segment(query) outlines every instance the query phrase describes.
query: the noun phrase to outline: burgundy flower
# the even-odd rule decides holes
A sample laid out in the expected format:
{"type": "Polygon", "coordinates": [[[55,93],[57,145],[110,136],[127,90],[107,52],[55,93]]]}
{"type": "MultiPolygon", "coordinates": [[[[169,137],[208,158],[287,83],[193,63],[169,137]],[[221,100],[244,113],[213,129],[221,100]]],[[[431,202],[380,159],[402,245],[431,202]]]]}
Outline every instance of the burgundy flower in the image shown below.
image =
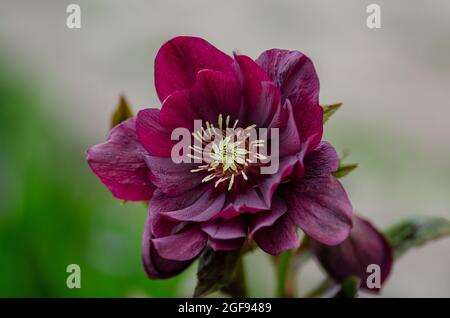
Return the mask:
{"type": "Polygon", "coordinates": [[[162,105],[160,110],[155,108],[141,110],[136,117],[136,125],[131,121],[114,128],[108,141],[88,150],[88,160],[93,170],[117,197],[129,200],[151,200],[143,241],[143,260],[147,274],[153,278],[165,278],[175,275],[186,268],[202,251],[207,243],[217,250],[237,250],[247,240],[254,240],[266,253],[275,254],[299,246],[297,227],[319,242],[333,246],[346,239],[352,226],[352,208],[343,186],[331,175],[338,167],[337,154],[330,144],[322,141],[322,109],[318,102],[319,82],[312,61],[300,52],[275,49],[266,51],[255,61],[244,55],[234,54],[231,58],[202,39],[193,37],[176,37],[162,46],[155,59],[155,86],[162,105]],[[211,141],[212,132],[230,132],[233,137],[254,128],[279,129],[279,152],[268,156],[279,160],[279,169],[273,174],[261,174],[262,163],[245,159],[248,154],[263,160],[262,146],[276,143],[275,135],[268,133],[266,140],[238,143],[233,139],[223,139],[207,151],[209,160],[189,163],[175,163],[170,156],[178,141],[170,139],[172,132],[179,127],[187,129],[200,144],[199,148],[194,146],[189,156],[198,159],[197,152],[205,152],[203,145],[211,141]],[[200,119],[204,125],[199,128],[193,124],[200,119]]]}
{"type": "Polygon", "coordinates": [[[320,263],[331,277],[338,282],[342,282],[346,278],[350,276],[355,276],[361,278],[361,287],[368,291],[379,292],[380,288],[366,285],[368,277],[372,283],[371,274],[375,273],[369,266],[373,264],[379,266],[380,272],[380,284],[382,285],[390,273],[393,261],[393,255],[391,247],[382,234],[368,221],[354,215],[353,220],[353,228],[348,238],[341,243],[335,246],[328,246],[316,241],[312,240],[311,244],[312,248],[320,263]]]}

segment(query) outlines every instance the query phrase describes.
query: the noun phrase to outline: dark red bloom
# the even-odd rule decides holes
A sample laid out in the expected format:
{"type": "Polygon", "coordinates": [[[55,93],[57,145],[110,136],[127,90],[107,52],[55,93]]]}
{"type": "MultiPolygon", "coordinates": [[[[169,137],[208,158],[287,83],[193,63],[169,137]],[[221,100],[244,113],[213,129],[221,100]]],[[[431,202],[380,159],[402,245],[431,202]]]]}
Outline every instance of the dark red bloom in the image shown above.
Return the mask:
{"type": "MultiPolygon", "coordinates": [[[[319,103],[319,81],[311,60],[300,52],[274,49],[265,52],[255,61],[244,55],[228,56],[202,39],[193,37],[176,37],[162,46],[155,59],[155,86],[162,105],[160,110],[155,108],[141,110],[136,117],[136,129],[132,120],[113,129],[109,140],[88,150],[88,161],[93,170],[117,197],[129,200],[151,200],[148,219],[145,226],[143,244],[143,261],[148,275],[153,278],[170,277],[185,269],[201,252],[207,243],[217,250],[237,250],[247,240],[253,240],[265,251],[273,255],[299,246],[297,227],[319,242],[333,246],[346,239],[352,226],[352,207],[343,187],[331,174],[338,168],[338,159],[335,151],[329,143],[322,141],[322,109],[319,103]],[[174,163],[171,156],[177,141],[170,138],[173,130],[181,127],[185,128],[200,142],[210,141],[211,131],[230,131],[235,135],[252,128],[277,128],[279,132],[279,151],[276,156],[280,166],[274,174],[260,174],[261,163],[243,160],[242,153],[264,157],[257,148],[262,142],[244,144],[243,149],[229,139],[215,145],[209,153],[212,160],[198,163],[174,163]],[[199,129],[194,124],[194,120],[202,120],[205,125],[199,129]],[[231,158],[223,155],[231,149],[231,158]]],[[[276,138],[269,132],[266,144],[273,144],[276,138]]],[[[192,157],[200,149],[193,148],[192,157]]]]}
{"type": "Polygon", "coordinates": [[[370,276],[377,271],[370,268],[370,265],[375,265],[379,267],[380,273],[379,282],[381,286],[388,276],[391,270],[393,262],[393,255],[392,250],[389,244],[382,234],[368,221],[354,215],[353,220],[353,228],[348,238],[341,243],[335,246],[328,246],[316,241],[312,240],[311,244],[312,248],[320,263],[330,276],[339,283],[350,276],[355,276],[361,279],[361,287],[368,291],[379,292],[380,288],[367,285],[367,279],[373,282],[370,276]]]}

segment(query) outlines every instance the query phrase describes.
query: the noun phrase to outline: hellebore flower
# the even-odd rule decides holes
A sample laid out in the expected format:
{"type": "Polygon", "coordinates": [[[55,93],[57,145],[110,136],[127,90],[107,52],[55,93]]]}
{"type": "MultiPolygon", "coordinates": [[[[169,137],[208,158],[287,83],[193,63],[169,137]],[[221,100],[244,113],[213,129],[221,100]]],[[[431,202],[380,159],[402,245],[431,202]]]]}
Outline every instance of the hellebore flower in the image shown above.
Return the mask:
{"type": "Polygon", "coordinates": [[[328,245],[336,245],[346,239],[352,227],[352,207],[344,189],[332,174],[338,168],[338,158],[331,144],[322,141],[323,113],[319,101],[319,81],[311,60],[300,52],[274,49],[265,52],[255,61],[242,54],[227,55],[202,39],[193,37],[177,37],[161,46],[155,60],[155,84],[157,93],[162,103],[161,109],[153,108],[141,110],[135,120],[114,128],[108,141],[88,150],[88,161],[92,169],[117,197],[128,200],[151,200],[143,238],[143,261],[146,272],[152,278],[166,278],[177,274],[189,266],[208,244],[214,249],[228,251],[240,249],[245,240],[254,240],[259,247],[271,255],[299,246],[298,227],[315,240],[328,245]],[[178,142],[171,137],[177,128],[184,128],[192,139],[193,144],[188,153],[182,153],[183,158],[190,157],[194,162],[175,162],[172,158],[178,142]],[[269,129],[263,138],[250,142],[239,140],[239,136],[262,128],[269,129]],[[277,162],[277,169],[267,175],[260,172],[270,165],[265,159],[277,162]],[[218,132],[228,137],[216,141],[211,136],[218,132]],[[262,150],[278,144],[279,148],[269,154],[262,150]],[[201,127],[196,126],[196,121],[202,121],[201,127]]]}
{"type": "Polygon", "coordinates": [[[391,247],[382,234],[368,221],[354,215],[353,220],[353,228],[348,238],[340,244],[333,246],[328,246],[314,240],[311,241],[311,246],[314,253],[322,266],[335,281],[340,282],[350,276],[355,276],[361,279],[361,287],[368,291],[379,292],[382,285],[390,273],[393,261],[393,255],[391,247]],[[372,281],[370,276],[374,273],[378,274],[376,271],[372,272],[369,265],[374,265],[379,266],[379,281],[376,280],[372,281]],[[368,287],[368,277],[371,283],[368,287]]]}

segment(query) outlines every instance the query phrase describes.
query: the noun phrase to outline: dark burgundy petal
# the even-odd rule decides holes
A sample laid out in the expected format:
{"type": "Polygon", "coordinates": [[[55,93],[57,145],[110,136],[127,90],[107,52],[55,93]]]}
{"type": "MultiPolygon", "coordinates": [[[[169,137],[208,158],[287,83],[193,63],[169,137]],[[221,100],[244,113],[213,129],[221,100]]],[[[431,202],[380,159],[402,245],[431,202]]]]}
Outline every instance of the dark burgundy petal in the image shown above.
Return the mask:
{"type": "Polygon", "coordinates": [[[198,73],[196,82],[190,92],[191,99],[198,114],[206,121],[208,121],[217,127],[217,123],[219,114],[222,114],[225,123],[226,116],[229,115],[231,126],[237,118],[238,119],[239,113],[241,106],[241,89],[239,81],[234,77],[217,71],[209,70],[203,70],[198,73]]]}
{"type": "Polygon", "coordinates": [[[193,226],[181,232],[168,236],[156,238],[153,238],[152,242],[158,254],[162,257],[169,260],[184,261],[190,260],[198,256],[206,245],[207,239],[207,235],[197,226],[193,226]]]}
{"type": "Polygon", "coordinates": [[[173,93],[167,98],[163,102],[159,116],[159,120],[162,125],[172,130],[180,127],[187,128],[189,131],[193,131],[194,125],[194,120],[202,118],[196,113],[196,107],[192,103],[190,98],[190,94],[189,90],[182,90],[173,93]]]}
{"type": "Polygon", "coordinates": [[[282,201],[279,197],[275,196],[273,200],[271,209],[267,211],[263,211],[255,213],[250,216],[250,229],[249,238],[251,239],[256,232],[262,228],[266,227],[271,226],[287,211],[287,206],[284,201],[282,201]]]}
{"type": "Polygon", "coordinates": [[[270,226],[264,227],[260,229],[254,233],[253,237],[258,246],[263,250],[269,254],[276,255],[286,250],[300,247],[299,246],[299,239],[297,235],[296,227],[289,214],[286,213],[279,218],[278,218],[274,224],[270,226]]]}
{"type": "Polygon", "coordinates": [[[259,185],[262,196],[266,205],[270,208],[270,204],[272,201],[272,197],[275,191],[280,184],[284,180],[290,175],[298,161],[298,158],[295,156],[285,157],[280,159],[278,171],[274,174],[268,175],[261,181],[259,185]]]}
{"type": "Polygon", "coordinates": [[[225,200],[225,193],[214,194],[206,188],[200,187],[187,192],[179,196],[174,197],[160,196],[152,201],[152,205],[162,213],[166,217],[173,220],[180,221],[202,222],[211,220],[222,210],[225,200]]]}
{"type": "Polygon", "coordinates": [[[148,166],[151,170],[151,176],[150,176],[152,183],[168,196],[177,196],[200,185],[202,180],[205,176],[205,174],[200,172],[192,173],[191,170],[197,168],[198,164],[180,163],[177,164],[173,162],[171,158],[167,158],[150,156],[146,156],[145,159],[148,166]]]}
{"type": "Polygon", "coordinates": [[[112,129],[107,141],[101,144],[95,145],[87,150],[87,160],[92,170],[108,188],[112,193],[116,197],[123,200],[134,201],[149,200],[152,196],[153,191],[155,187],[151,184],[149,176],[149,170],[145,163],[144,156],[146,152],[137,139],[135,127],[135,118],[131,118],[112,129]]]}
{"type": "Polygon", "coordinates": [[[352,225],[351,219],[352,213],[352,206],[342,185],[331,175],[327,176],[305,180],[299,187],[292,186],[283,188],[283,195],[289,207],[287,214],[291,215],[295,223],[307,234],[317,240],[325,244],[334,245],[338,244],[347,238],[350,232],[352,225]]]}
{"type": "Polygon", "coordinates": [[[327,142],[321,142],[315,150],[306,155],[304,159],[305,175],[304,177],[307,179],[311,179],[323,176],[327,176],[334,172],[338,169],[339,163],[339,158],[334,148],[327,142]]]}
{"type": "Polygon", "coordinates": [[[151,232],[150,217],[148,217],[144,229],[143,239],[142,244],[142,261],[146,272],[149,277],[153,279],[162,279],[169,278],[175,276],[185,270],[196,258],[186,261],[178,261],[168,260],[161,257],[157,252],[153,244],[151,232]]]}
{"type": "Polygon", "coordinates": [[[367,272],[367,267],[371,264],[375,264],[379,266],[381,271],[380,280],[382,285],[390,273],[393,261],[393,256],[391,248],[382,234],[369,222],[359,217],[353,216],[353,223],[354,225],[349,237],[339,245],[333,246],[328,246],[313,240],[311,242],[312,249],[316,255],[320,263],[332,278],[339,282],[350,276],[356,276],[361,279],[362,287],[370,291],[379,292],[377,288],[370,289],[367,285],[367,278],[373,271],[367,272]]]}
{"type": "Polygon", "coordinates": [[[225,207],[213,218],[219,218],[230,219],[235,217],[245,212],[252,213],[268,209],[271,205],[265,203],[264,200],[257,190],[253,188],[249,188],[241,192],[238,192],[234,198],[226,202],[225,207]]]}
{"type": "Polygon", "coordinates": [[[245,241],[245,238],[230,239],[226,240],[214,239],[210,238],[210,244],[212,248],[216,251],[232,251],[239,250],[245,241]]]}
{"type": "Polygon", "coordinates": [[[267,127],[280,106],[281,94],[278,88],[270,79],[266,73],[250,58],[244,55],[235,55],[236,64],[243,91],[245,104],[245,113],[241,112],[240,120],[245,124],[255,124],[259,127],[267,127]]]}
{"type": "Polygon", "coordinates": [[[247,237],[247,223],[241,218],[237,217],[232,219],[227,220],[223,219],[219,219],[212,221],[203,223],[201,227],[204,232],[207,233],[210,238],[222,240],[228,240],[238,238],[247,237]]]}
{"type": "Polygon", "coordinates": [[[314,149],[320,141],[322,137],[323,127],[322,122],[323,114],[322,109],[319,104],[319,81],[313,64],[309,58],[300,52],[276,49],[272,49],[262,53],[256,61],[264,71],[268,74],[271,79],[280,89],[282,94],[283,100],[289,99],[292,104],[296,121],[303,144],[309,140],[309,146],[308,150],[314,149]]]}
{"type": "Polygon", "coordinates": [[[279,156],[282,157],[290,155],[293,155],[297,153],[301,150],[301,141],[293,113],[292,106],[287,99],[283,107],[287,109],[287,113],[288,115],[287,119],[286,126],[281,129],[279,136],[279,156]]]}
{"type": "Polygon", "coordinates": [[[162,102],[163,100],[175,91],[190,88],[195,82],[197,73],[203,69],[210,69],[219,71],[230,74],[234,72],[232,58],[222,52],[203,39],[196,37],[181,36],[174,38],[163,45],[158,52],[155,59],[155,84],[158,96],[162,102]]]}
{"type": "Polygon", "coordinates": [[[136,130],[140,143],[143,145],[150,155],[162,157],[171,157],[171,153],[173,146],[178,142],[171,139],[172,130],[160,124],[159,116],[160,110],[158,109],[145,109],[138,112],[136,123],[136,130]]]}

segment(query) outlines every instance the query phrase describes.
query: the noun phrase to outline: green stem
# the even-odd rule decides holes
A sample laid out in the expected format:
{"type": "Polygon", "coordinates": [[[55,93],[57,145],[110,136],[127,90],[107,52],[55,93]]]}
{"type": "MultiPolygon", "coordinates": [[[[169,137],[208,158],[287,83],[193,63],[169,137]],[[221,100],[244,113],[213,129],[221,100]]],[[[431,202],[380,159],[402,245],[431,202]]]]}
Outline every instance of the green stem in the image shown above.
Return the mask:
{"type": "Polygon", "coordinates": [[[288,289],[288,280],[292,274],[292,263],[294,252],[295,251],[289,250],[284,252],[279,256],[277,264],[277,282],[276,297],[293,297],[292,293],[288,289]]]}

